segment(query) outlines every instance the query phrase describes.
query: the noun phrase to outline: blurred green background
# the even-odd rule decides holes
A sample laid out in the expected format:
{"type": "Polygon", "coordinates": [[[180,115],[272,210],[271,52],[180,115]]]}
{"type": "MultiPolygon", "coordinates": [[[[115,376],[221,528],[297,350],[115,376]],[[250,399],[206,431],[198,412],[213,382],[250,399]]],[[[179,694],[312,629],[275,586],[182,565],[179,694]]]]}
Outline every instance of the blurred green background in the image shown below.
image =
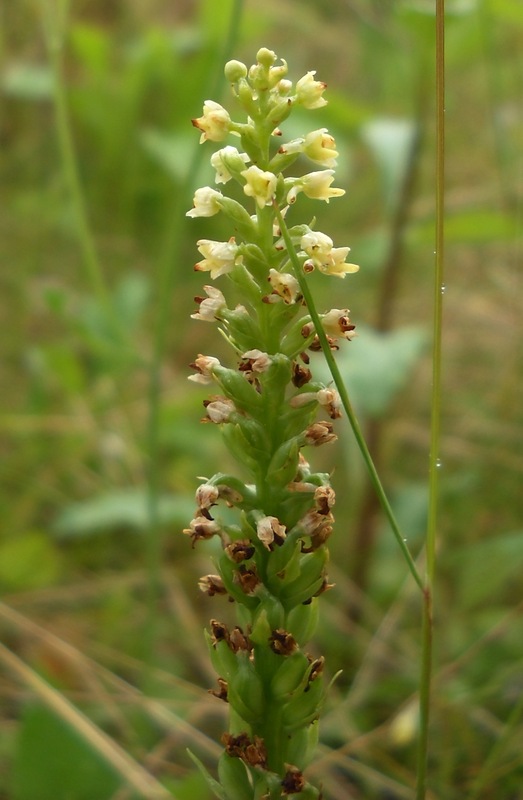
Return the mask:
{"type": "MultiPolygon", "coordinates": [[[[209,617],[228,613],[198,592],[197,578],[210,570],[211,545],[192,550],[180,531],[192,517],[197,476],[209,476],[229,462],[215,428],[200,425],[202,393],[186,380],[195,353],[227,353],[214,328],[189,320],[203,281],[193,270],[196,238],[229,238],[225,219],[186,220],[194,189],[211,181],[210,142],[201,147],[191,123],[208,97],[233,107],[221,77],[224,60],[233,57],[251,64],[260,45],[287,59],[294,81],[313,68],[328,85],[327,108],[290,120],[284,136],[324,126],[335,136],[340,154],[336,184],[348,190],[344,198],[320,209],[300,198],[302,220],[318,215],[318,226],[340,246],[349,244],[361,272],[342,283],[311,276],[320,309],[349,306],[360,337],[339,352],[340,364],[381,474],[414,555],[422,548],[427,503],[434,247],[434,3],[428,0],[235,0],[78,0],[71,2],[0,0],[0,269],[1,290],[0,679],[0,798],[19,800],[98,800],[161,796],[160,782],[179,800],[209,796],[185,753],[187,745],[212,767],[225,711],[206,691],[214,682],[201,634],[209,617]],[[157,500],[151,525],[151,494],[157,500]]],[[[523,250],[523,7],[520,0],[447,0],[447,271],[444,300],[441,505],[436,620],[437,637],[430,770],[431,798],[523,798],[523,597],[520,584],[523,565],[523,448],[521,271],[523,250]]],[[[373,495],[348,428],[342,428],[339,443],[315,460],[333,471],[338,500],[330,577],[337,586],[326,595],[316,650],[325,654],[330,674],[343,670],[326,709],[318,758],[310,777],[323,784],[325,799],[391,800],[414,797],[420,600],[373,495]]]]}

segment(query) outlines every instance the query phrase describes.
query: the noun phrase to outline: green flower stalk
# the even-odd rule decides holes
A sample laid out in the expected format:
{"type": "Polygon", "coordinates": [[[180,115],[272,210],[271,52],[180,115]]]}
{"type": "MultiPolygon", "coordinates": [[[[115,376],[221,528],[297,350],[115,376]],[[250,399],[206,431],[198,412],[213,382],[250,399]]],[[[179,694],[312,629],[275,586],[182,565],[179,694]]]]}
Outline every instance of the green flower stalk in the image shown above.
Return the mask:
{"type": "MultiPolygon", "coordinates": [[[[310,71],[294,85],[287,77],[287,64],[263,47],[252,67],[230,60],[224,68],[235,97],[248,120],[235,122],[224,107],[208,99],[201,117],[191,122],[201,133],[200,142],[221,142],[231,135],[239,138],[240,149],[227,144],[210,157],[218,186],[236,182],[244,192],[246,206],[208,185],[196,191],[190,217],[210,217],[221,212],[230,220],[232,237],[224,243],[201,238],[196,245],[202,257],[194,269],[233,285],[243,303],[232,307],[223,291],[208,284],[192,318],[217,324],[233,351],[232,365],[225,365],[212,355],[198,355],[193,364],[192,381],[214,387],[205,405],[205,421],[220,425],[228,448],[242,467],[241,476],[219,473],[208,479],[196,491],[197,510],[186,531],[193,543],[217,537],[222,545],[215,563],[216,574],[202,576],[199,586],[208,596],[223,595],[236,602],[238,624],[232,629],[213,618],[207,636],[211,660],[218,675],[218,689],[212,693],[230,705],[229,729],[222,737],[225,749],[218,766],[219,781],[206,776],[216,795],[223,800],[256,800],[285,797],[321,798],[321,791],[308,783],[303,774],[314,752],[318,734],[318,721],[326,690],[323,657],[313,659],[305,649],[317,625],[319,596],[329,588],[327,543],[333,528],[335,495],[327,473],[313,471],[302,451],[335,441],[333,421],[341,416],[338,391],[312,378],[309,353],[321,349],[318,336],[303,298],[293,262],[306,274],[314,270],[340,278],[359,269],[347,261],[349,247],[336,247],[327,235],[304,223],[285,228],[285,239],[293,245],[292,261],[282,236],[281,221],[300,195],[327,202],[345,192],[332,186],[337,153],[334,139],[324,127],[282,144],[281,125],[296,107],[313,110],[325,106],[325,85],[310,71]],[[301,155],[321,168],[295,177],[286,173],[301,155]],[[220,504],[238,512],[233,524],[220,519],[220,504]]],[[[338,350],[340,339],[350,340],[355,332],[347,309],[331,309],[319,316],[331,350],[338,350]]]]}

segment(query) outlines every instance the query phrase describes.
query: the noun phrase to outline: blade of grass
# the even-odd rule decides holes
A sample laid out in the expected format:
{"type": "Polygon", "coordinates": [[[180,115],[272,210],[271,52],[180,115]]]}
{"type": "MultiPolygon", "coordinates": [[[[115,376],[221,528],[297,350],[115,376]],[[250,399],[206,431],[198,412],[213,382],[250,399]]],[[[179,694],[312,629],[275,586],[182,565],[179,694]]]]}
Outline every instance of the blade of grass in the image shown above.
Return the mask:
{"type": "Polygon", "coordinates": [[[353,408],[347,390],[335,359],[329,346],[327,338],[314,303],[313,297],[298,260],[287,226],[275,202],[274,206],[279,226],[285,244],[298,282],[317,334],[328,366],[342,403],[374,488],[410,571],[419,588],[423,589],[423,581],[400,529],[384,489],[353,408]]]}
{"type": "Polygon", "coordinates": [[[70,198],[75,230],[82,255],[86,275],[92,291],[114,330],[118,332],[120,328],[118,321],[114,314],[109,292],[98,257],[90,225],[79,175],[68,107],[63,65],[63,51],[69,7],[69,0],[62,0],[54,10],[46,0],[40,0],[39,4],[45,41],[52,72],[53,97],[57,135],[64,176],[70,198]]]}
{"type": "Polygon", "coordinates": [[[423,597],[422,643],[419,710],[420,718],[420,731],[418,749],[416,800],[424,800],[426,795],[432,675],[433,669],[433,617],[436,541],[438,522],[440,474],[441,470],[440,451],[442,338],[442,323],[444,280],[444,224],[445,202],[445,0],[436,0],[435,36],[436,90],[436,119],[435,202],[436,206],[433,333],[432,366],[431,425],[429,480],[429,502],[426,541],[426,570],[423,597]]]}
{"type": "Polygon", "coordinates": [[[0,662],[23,683],[32,690],[41,701],[82,737],[120,776],[123,782],[128,785],[143,798],[147,800],[173,800],[173,795],[137,762],[133,759],[112,739],[66,699],[60,692],[50,685],[16,655],[0,643],[0,662]]]}

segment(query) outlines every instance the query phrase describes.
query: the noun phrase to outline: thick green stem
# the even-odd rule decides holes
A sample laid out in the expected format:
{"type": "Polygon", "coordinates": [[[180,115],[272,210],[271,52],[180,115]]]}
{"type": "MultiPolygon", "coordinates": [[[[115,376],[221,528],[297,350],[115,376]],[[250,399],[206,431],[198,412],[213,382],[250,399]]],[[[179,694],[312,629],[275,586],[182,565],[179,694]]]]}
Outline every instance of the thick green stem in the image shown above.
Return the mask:
{"type": "Polygon", "coordinates": [[[341,399],[342,404],[368,471],[370,479],[379,499],[383,510],[391,526],[393,533],[404,556],[410,571],[419,588],[423,589],[423,582],[394,515],[391,505],[386,495],[351,403],[339,369],[331,350],[314,303],[312,295],[296,254],[287,226],[279,209],[275,205],[278,222],[295,274],[322,347],[326,361],[341,399]]]}

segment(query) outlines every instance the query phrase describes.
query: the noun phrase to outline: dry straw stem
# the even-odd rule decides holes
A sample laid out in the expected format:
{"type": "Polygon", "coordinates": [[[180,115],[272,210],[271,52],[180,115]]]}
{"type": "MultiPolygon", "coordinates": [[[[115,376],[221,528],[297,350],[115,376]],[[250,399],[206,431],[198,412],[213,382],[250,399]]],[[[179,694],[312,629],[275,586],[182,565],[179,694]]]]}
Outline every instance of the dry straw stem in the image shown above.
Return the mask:
{"type": "Polygon", "coordinates": [[[121,777],[124,782],[146,800],[172,800],[172,794],[140,765],[129,756],[126,752],[76,708],[59,692],[51,686],[0,642],[0,662],[34,693],[39,699],[82,737],[121,777]]]}

